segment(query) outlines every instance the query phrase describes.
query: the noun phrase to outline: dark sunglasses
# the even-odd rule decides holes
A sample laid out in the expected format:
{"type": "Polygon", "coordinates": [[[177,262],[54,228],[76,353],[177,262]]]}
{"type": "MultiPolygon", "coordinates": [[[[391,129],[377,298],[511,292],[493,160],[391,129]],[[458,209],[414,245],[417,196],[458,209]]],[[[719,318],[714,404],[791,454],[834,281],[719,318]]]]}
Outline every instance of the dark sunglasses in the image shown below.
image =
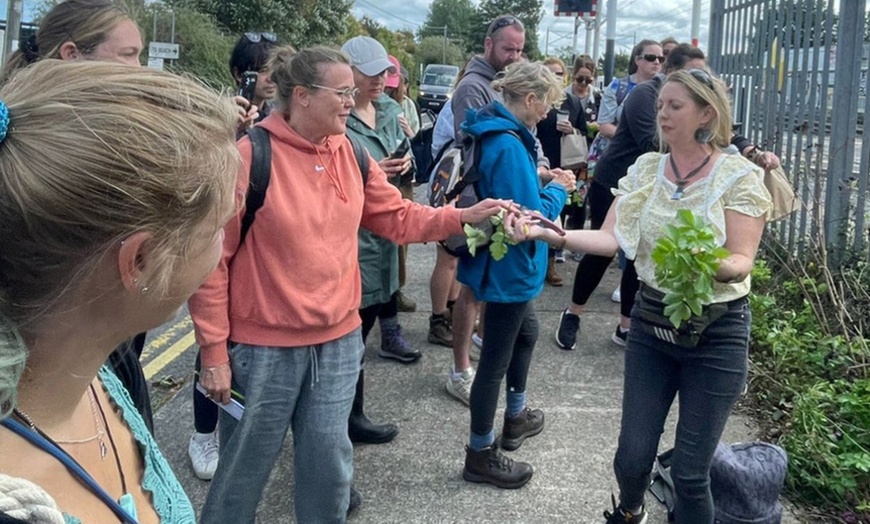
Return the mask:
{"type": "Polygon", "coordinates": [[[578,76],[574,78],[574,81],[580,84],[590,84],[594,81],[592,77],[578,76]]]}
{"type": "Polygon", "coordinates": [[[522,22],[519,18],[510,15],[502,16],[495,19],[491,22],[485,36],[490,37],[499,30],[509,26],[516,26],[520,29],[524,30],[524,26],[522,22]]]}
{"type": "Polygon", "coordinates": [[[664,63],[666,59],[666,57],[661,55],[649,54],[645,54],[640,56],[646,61],[651,63],[657,61],[660,63],[664,63]]]}
{"type": "Polygon", "coordinates": [[[712,78],[708,72],[702,69],[693,69],[687,70],[687,74],[688,73],[697,80],[712,90],[714,87],[712,78]]]}
{"type": "Polygon", "coordinates": [[[272,32],[247,32],[243,35],[249,42],[254,43],[259,43],[262,39],[273,43],[277,41],[277,35],[272,32]]]}

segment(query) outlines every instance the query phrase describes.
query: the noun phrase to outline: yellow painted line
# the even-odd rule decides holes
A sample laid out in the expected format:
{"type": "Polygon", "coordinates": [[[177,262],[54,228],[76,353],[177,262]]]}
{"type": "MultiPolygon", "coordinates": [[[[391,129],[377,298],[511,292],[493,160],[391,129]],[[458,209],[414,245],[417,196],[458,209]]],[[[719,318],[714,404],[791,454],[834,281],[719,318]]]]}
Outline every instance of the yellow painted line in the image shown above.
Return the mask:
{"type": "Polygon", "coordinates": [[[150,381],[153,377],[195,343],[195,334],[192,330],[165,351],[155,358],[143,368],[146,379],[150,381]]]}
{"type": "Polygon", "coordinates": [[[176,322],[171,326],[164,330],[157,336],[150,340],[145,348],[141,357],[142,360],[148,360],[151,355],[168,346],[171,341],[181,334],[185,333],[191,329],[192,325],[192,321],[189,315],[176,322]]]}

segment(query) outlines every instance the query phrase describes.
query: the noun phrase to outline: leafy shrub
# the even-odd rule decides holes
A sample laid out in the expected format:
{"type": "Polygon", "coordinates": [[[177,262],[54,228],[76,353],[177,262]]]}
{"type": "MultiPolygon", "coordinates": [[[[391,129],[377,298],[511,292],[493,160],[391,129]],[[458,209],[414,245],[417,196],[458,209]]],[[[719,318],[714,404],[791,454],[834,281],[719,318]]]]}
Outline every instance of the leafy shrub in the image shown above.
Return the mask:
{"type": "Polygon", "coordinates": [[[819,249],[799,259],[786,255],[776,246],[767,244],[760,257],[768,261],[758,263],[753,273],[753,292],[750,297],[753,312],[750,391],[758,413],[771,422],[770,433],[787,450],[790,460],[787,490],[793,501],[821,507],[846,522],[870,522],[870,359],[865,330],[868,284],[863,263],[849,263],[836,272],[828,268],[824,250],[819,249]]]}

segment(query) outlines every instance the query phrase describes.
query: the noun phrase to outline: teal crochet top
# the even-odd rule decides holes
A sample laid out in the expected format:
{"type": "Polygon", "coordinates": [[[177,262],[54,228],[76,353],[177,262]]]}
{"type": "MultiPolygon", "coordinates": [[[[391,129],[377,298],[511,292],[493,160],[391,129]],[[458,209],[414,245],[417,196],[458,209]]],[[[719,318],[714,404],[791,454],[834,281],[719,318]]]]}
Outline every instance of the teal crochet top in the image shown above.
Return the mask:
{"type": "MultiPolygon", "coordinates": [[[[123,418],[135,438],[144,461],[144,474],[142,480],[142,488],[151,493],[154,508],[162,522],[176,524],[195,524],[195,514],[190,501],[166,460],[159,450],[157,444],[121,382],[108,367],[104,366],[99,373],[100,382],[115,406],[119,408],[123,418]]],[[[136,507],[130,494],[125,494],[119,502],[131,515],[136,516],[136,507]]],[[[66,524],[81,524],[80,519],[64,514],[66,524]]]]}

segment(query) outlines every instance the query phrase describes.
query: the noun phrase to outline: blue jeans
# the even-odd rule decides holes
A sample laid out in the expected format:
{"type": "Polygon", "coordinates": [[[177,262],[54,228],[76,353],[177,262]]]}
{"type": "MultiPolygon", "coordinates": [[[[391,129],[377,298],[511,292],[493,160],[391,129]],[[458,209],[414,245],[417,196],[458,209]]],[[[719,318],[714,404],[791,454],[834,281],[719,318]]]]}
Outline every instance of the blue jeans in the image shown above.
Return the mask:
{"type": "Polygon", "coordinates": [[[733,406],[743,389],[746,377],[751,315],[745,298],[730,303],[728,312],[708,326],[696,348],[688,349],[665,342],[648,333],[639,326],[643,321],[634,313],[626,347],[621,428],[614,466],[620,490],[620,501],[623,507],[630,509],[642,506],[667,414],[678,391],[680,398],[672,471],[676,495],[675,517],[678,524],[713,524],[713,505],[709,482],[709,470],[713,455],[733,406]]]}
{"type": "Polygon", "coordinates": [[[295,512],[298,523],[345,523],[353,471],[353,449],[348,436],[347,421],[350,412],[364,347],[359,329],[338,339],[316,346],[285,348],[237,345],[229,349],[234,387],[245,395],[245,413],[239,422],[220,410],[220,460],[204,506],[200,523],[254,523],[257,507],[271,471],[279,456],[288,428],[293,430],[295,483],[295,512]]]}

